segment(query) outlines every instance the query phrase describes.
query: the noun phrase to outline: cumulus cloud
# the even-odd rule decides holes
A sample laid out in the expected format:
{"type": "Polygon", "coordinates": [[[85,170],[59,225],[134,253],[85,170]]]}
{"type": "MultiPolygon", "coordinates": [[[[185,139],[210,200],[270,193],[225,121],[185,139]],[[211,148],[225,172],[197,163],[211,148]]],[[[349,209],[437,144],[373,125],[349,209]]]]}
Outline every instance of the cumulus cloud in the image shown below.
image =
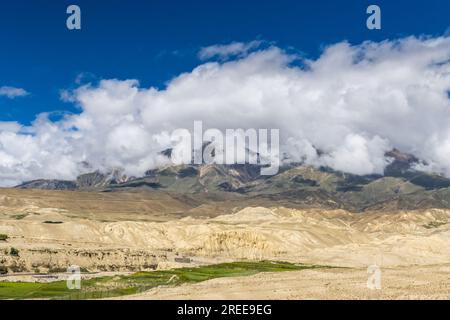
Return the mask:
{"type": "Polygon", "coordinates": [[[137,80],[103,80],[97,85],[83,85],[66,96],[83,110],[78,114],[67,115],[59,121],[50,121],[46,114],[40,115],[31,126],[22,126],[17,123],[0,123],[0,175],[3,185],[36,178],[72,179],[85,170],[83,163],[88,162],[92,168],[105,169],[115,167],[124,168],[129,175],[141,175],[148,169],[160,166],[168,162],[159,152],[171,146],[170,132],[180,127],[192,130],[194,120],[202,120],[205,128],[276,128],[280,129],[281,150],[287,157],[286,161],[298,161],[317,166],[323,165],[347,172],[358,174],[382,173],[387,163],[384,154],[393,147],[414,154],[428,163],[428,168],[450,176],[450,103],[448,95],[450,88],[450,37],[424,38],[409,37],[393,41],[368,42],[353,46],[345,42],[329,45],[317,59],[295,62],[293,57],[277,47],[261,49],[234,60],[205,63],[171,80],[165,89],[142,88],[137,80]]]}
{"type": "Polygon", "coordinates": [[[29,93],[25,90],[21,88],[19,88],[8,86],[4,86],[0,87],[0,96],[4,96],[10,99],[13,99],[17,97],[22,97],[28,95],[29,93]]]}
{"type": "Polygon", "coordinates": [[[249,52],[259,47],[263,42],[255,40],[247,43],[239,42],[234,42],[225,45],[221,44],[205,47],[200,50],[198,55],[200,59],[205,60],[216,57],[220,59],[224,60],[228,58],[237,56],[242,57],[248,55],[249,52]]]}

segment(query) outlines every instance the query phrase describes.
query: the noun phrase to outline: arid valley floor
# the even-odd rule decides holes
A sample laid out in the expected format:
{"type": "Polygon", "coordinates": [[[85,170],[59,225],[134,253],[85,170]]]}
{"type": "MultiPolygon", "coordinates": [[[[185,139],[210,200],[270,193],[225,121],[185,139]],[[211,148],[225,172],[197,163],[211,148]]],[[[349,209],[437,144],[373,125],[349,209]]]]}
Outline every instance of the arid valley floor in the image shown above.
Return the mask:
{"type": "Polygon", "coordinates": [[[236,277],[220,277],[195,283],[167,284],[154,287],[139,293],[115,297],[122,299],[450,299],[450,209],[437,209],[352,212],[341,209],[307,208],[293,208],[268,202],[231,197],[227,199],[214,200],[214,195],[208,195],[211,201],[199,201],[199,198],[154,190],[140,190],[113,192],[1,189],[0,194],[0,234],[7,235],[7,239],[0,241],[0,264],[9,271],[0,278],[0,297],[5,282],[44,282],[65,279],[65,270],[70,264],[82,267],[84,279],[108,275],[123,275],[141,271],[163,270],[241,261],[281,261],[314,265],[318,268],[285,272],[265,272],[236,277]],[[366,285],[369,265],[378,265],[382,272],[382,290],[369,290],[366,285]],[[54,278],[38,277],[50,273],[54,278]],[[17,252],[11,253],[13,247],[17,252]]]}

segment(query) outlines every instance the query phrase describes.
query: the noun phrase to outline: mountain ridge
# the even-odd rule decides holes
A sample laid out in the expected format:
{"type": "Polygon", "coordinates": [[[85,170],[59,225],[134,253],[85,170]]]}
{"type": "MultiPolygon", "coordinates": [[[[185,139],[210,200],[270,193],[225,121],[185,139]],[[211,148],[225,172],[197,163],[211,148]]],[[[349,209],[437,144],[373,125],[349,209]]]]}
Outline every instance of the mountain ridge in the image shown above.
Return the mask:
{"type": "Polygon", "coordinates": [[[341,172],[325,167],[318,168],[297,163],[283,165],[277,174],[272,176],[259,176],[260,166],[248,164],[222,165],[214,164],[169,166],[157,169],[149,170],[141,178],[124,175],[123,170],[115,169],[105,173],[98,171],[82,174],[72,181],[64,180],[35,180],[23,183],[15,188],[30,189],[63,190],[77,190],[111,192],[141,188],[145,188],[183,194],[204,194],[213,193],[226,198],[226,194],[238,194],[251,199],[257,198],[275,201],[289,201],[295,203],[301,203],[308,207],[316,205],[334,208],[343,208],[353,211],[363,211],[384,208],[408,209],[425,208],[450,208],[450,179],[437,174],[424,172],[413,169],[419,160],[413,156],[394,149],[385,155],[392,159],[382,175],[366,175],[362,176],[341,172]]]}

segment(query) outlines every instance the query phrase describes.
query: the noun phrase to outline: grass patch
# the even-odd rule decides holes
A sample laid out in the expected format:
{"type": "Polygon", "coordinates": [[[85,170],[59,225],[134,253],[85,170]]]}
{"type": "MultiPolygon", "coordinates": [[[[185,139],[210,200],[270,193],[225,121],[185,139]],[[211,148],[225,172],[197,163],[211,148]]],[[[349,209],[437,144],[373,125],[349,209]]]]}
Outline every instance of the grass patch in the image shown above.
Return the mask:
{"type": "Polygon", "coordinates": [[[261,261],[263,262],[243,262],[225,263],[213,265],[189,268],[181,268],[169,270],[162,270],[146,272],[139,272],[126,276],[104,277],[87,280],[82,280],[82,286],[80,290],[71,290],[67,289],[65,281],[59,281],[48,283],[0,282],[0,299],[24,299],[41,298],[64,299],[95,299],[133,294],[145,291],[162,285],[173,286],[179,285],[185,283],[195,283],[221,277],[249,276],[262,272],[279,272],[318,268],[324,268],[324,266],[308,265],[279,262],[261,261]]]}
{"type": "Polygon", "coordinates": [[[6,241],[8,239],[8,235],[4,234],[0,234],[0,241],[6,241]]]}

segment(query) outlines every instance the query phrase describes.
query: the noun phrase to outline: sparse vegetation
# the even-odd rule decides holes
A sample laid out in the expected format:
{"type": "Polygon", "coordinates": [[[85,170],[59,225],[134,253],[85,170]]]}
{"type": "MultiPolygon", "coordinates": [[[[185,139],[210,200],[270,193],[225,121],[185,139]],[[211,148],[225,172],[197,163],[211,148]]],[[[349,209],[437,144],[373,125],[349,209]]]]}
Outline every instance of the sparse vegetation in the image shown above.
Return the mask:
{"type": "Polygon", "coordinates": [[[60,221],[53,221],[47,220],[42,223],[49,224],[61,224],[64,222],[60,221]]]}
{"type": "Polygon", "coordinates": [[[15,219],[17,220],[21,220],[29,215],[27,214],[18,214],[20,215],[15,215],[11,217],[15,219]]]}
{"type": "Polygon", "coordinates": [[[445,221],[433,221],[431,222],[427,223],[429,224],[423,225],[426,229],[428,229],[437,228],[443,225],[447,224],[447,222],[445,221]]]}
{"type": "Polygon", "coordinates": [[[10,249],[10,255],[13,256],[19,256],[19,250],[13,247],[10,249]]]}
{"type": "Polygon", "coordinates": [[[4,234],[0,234],[0,241],[6,241],[8,239],[8,235],[4,234]]]}
{"type": "Polygon", "coordinates": [[[50,267],[48,271],[50,273],[62,273],[67,272],[67,268],[57,267],[50,267]]]}
{"type": "Polygon", "coordinates": [[[3,275],[8,273],[8,271],[7,267],[3,266],[0,266],[0,275],[3,275]]]}
{"type": "Polygon", "coordinates": [[[13,273],[21,273],[27,270],[25,268],[23,265],[16,265],[14,264],[9,266],[9,270],[13,273]]]}
{"type": "MultiPolygon", "coordinates": [[[[63,273],[67,272],[67,267],[54,267],[48,266],[48,273],[63,273]]],[[[85,268],[81,267],[80,270],[82,272],[89,272],[89,270],[85,268]]]]}

